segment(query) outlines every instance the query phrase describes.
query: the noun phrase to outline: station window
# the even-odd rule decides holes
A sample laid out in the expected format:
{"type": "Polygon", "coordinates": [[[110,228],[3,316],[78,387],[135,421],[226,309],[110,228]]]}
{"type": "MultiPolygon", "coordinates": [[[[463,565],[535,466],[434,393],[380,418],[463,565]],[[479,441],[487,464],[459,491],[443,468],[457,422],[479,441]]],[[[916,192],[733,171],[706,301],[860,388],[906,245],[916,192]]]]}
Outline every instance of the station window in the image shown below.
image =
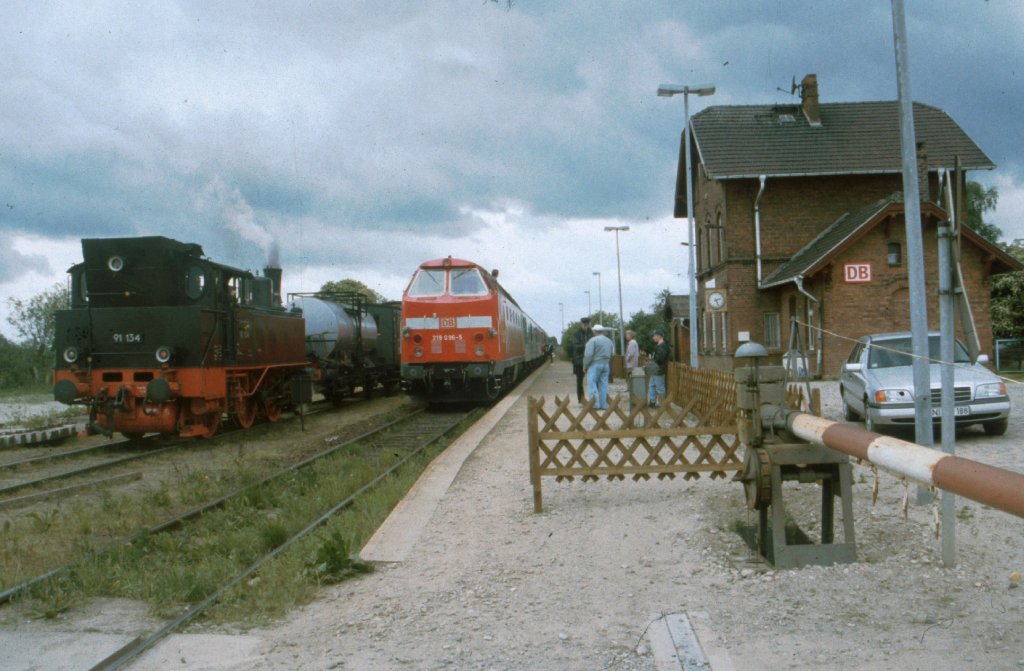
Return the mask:
{"type": "Polygon", "coordinates": [[[901,253],[901,245],[897,242],[890,242],[887,246],[887,261],[889,266],[900,266],[902,262],[901,253]]]}
{"type": "Polygon", "coordinates": [[[779,349],[781,345],[780,313],[776,312],[768,312],[763,314],[764,322],[764,344],[767,349],[779,349]]]}

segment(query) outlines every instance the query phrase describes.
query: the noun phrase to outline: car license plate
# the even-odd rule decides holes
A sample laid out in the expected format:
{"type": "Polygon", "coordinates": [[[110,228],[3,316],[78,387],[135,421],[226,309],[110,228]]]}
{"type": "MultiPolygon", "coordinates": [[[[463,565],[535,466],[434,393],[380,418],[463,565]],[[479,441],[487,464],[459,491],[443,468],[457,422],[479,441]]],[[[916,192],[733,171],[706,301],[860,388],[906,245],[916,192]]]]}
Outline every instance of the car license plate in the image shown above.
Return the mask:
{"type": "MultiPolygon", "coordinates": [[[[954,416],[966,416],[970,415],[970,406],[954,406],[954,416]]],[[[932,407],[931,410],[932,417],[937,418],[942,416],[942,407],[932,407]]]]}

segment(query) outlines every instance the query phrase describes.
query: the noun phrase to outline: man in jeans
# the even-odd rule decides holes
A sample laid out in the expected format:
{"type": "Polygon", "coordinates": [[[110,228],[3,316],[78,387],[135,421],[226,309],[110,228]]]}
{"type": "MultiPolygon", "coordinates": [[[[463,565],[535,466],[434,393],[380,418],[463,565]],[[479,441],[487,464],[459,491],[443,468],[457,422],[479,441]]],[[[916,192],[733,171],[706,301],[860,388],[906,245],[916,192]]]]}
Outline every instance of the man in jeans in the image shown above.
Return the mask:
{"type": "Polygon", "coordinates": [[[648,407],[653,408],[658,407],[659,398],[663,398],[666,393],[666,376],[670,350],[670,346],[665,339],[665,331],[661,328],[656,328],[652,335],[655,345],[651,364],[651,375],[648,390],[648,407]]]}
{"type": "Polygon", "coordinates": [[[586,344],[584,352],[583,367],[587,376],[588,394],[594,401],[596,409],[602,410],[607,408],[607,399],[610,368],[610,359],[613,353],[614,346],[611,340],[603,334],[604,329],[603,325],[598,324],[591,327],[595,334],[586,344]]]}

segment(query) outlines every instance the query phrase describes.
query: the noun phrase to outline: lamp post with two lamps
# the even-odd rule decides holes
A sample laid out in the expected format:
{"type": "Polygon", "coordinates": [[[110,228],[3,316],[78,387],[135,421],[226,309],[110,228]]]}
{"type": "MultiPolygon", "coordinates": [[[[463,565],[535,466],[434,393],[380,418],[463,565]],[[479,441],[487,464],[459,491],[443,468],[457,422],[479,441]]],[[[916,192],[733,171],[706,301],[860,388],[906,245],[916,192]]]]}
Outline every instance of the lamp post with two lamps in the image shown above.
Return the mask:
{"type": "Polygon", "coordinates": [[[624,331],[625,327],[622,298],[621,271],[621,267],[619,245],[619,231],[624,232],[629,230],[629,226],[605,226],[604,231],[615,231],[618,283],[620,326],[619,331],[620,353],[625,353],[624,331]]]}
{"type": "Polygon", "coordinates": [[[683,93],[685,121],[684,129],[687,214],[689,230],[689,287],[690,345],[690,367],[698,368],[697,302],[695,236],[691,174],[690,121],[688,102],[688,95],[710,96],[715,93],[715,87],[711,85],[693,86],[670,84],[661,84],[657,90],[657,96],[668,97],[683,93]]]}

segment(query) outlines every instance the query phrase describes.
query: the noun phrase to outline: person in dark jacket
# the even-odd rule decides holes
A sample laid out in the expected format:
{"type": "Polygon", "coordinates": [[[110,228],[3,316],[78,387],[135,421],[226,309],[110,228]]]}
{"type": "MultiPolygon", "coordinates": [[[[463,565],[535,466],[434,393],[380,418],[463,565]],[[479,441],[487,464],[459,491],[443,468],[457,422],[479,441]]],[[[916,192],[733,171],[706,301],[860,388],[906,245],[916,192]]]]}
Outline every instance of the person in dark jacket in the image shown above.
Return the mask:
{"type": "Polygon", "coordinates": [[[583,362],[585,351],[586,343],[592,336],[589,317],[580,318],[580,327],[573,335],[571,342],[571,352],[570,354],[573,365],[573,372],[576,377],[577,395],[578,402],[582,404],[584,396],[583,388],[584,373],[583,362]]]}
{"type": "Polygon", "coordinates": [[[659,399],[664,397],[666,393],[666,377],[670,351],[670,346],[665,339],[665,331],[661,328],[656,328],[652,335],[655,345],[651,363],[651,374],[648,389],[648,406],[652,408],[658,407],[659,399]]]}

